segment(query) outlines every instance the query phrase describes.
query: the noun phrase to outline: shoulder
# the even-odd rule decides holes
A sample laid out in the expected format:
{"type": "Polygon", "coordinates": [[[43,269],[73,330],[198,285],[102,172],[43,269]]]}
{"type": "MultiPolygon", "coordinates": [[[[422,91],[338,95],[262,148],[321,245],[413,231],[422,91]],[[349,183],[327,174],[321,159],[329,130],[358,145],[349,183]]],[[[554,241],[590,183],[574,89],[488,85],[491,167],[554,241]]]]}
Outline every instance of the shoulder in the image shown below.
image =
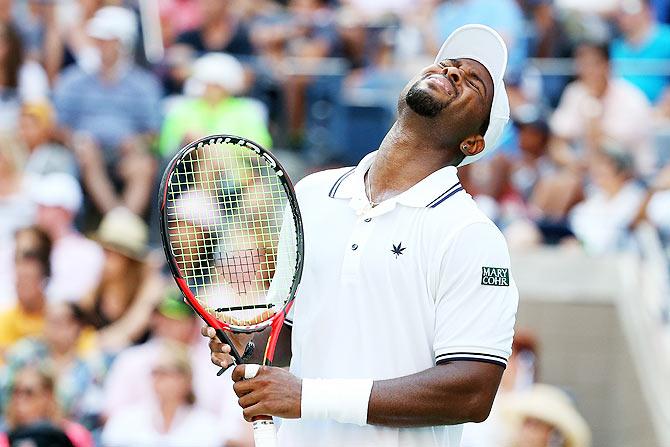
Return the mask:
{"type": "Polygon", "coordinates": [[[134,85],[141,88],[150,88],[155,89],[159,87],[158,80],[154,74],[147,70],[137,66],[133,66],[128,73],[127,79],[134,85]]]}
{"type": "Polygon", "coordinates": [[[460,193],[436,207],[428,210],[434,217],[429,220],[434,222],[434,231],[440,235],[441,243],[445,251],[456,245],[464,245],[468,247],[468,253],[473,254],[480,248],[485,251],[500,250],[507,254],[507,244],[501,231],[478,207],[470,195],[466,193],[460,193]]]}
{"type": "Polygon", "coordinates": [[[76,65],[72,65],[64,69],[61,73],[56,88],[59,89],[67,88],[72,86],[86,81],[90,79],[91,75],[82,70],[81,68],[76,65]]]}
{"type": "Polygon", "coordinates": [[[323,192],[323,197],[331,196],[347,175],[355,169],[354,167],[345,167],[343,168],[331,169],[318,172],[309,175],[305,177],[296,184],[296,193],[299,195],[321,195],[323,192]]]}
{"type": "Polygon", "coordinates": [[[620,96],[624,96],[628,100],[638,102],[638,103],[650,106],[649,102],[642,90],[632,83],[622,78],[618,78],[611,80],[612,88],[616,94],[620,96]]]}

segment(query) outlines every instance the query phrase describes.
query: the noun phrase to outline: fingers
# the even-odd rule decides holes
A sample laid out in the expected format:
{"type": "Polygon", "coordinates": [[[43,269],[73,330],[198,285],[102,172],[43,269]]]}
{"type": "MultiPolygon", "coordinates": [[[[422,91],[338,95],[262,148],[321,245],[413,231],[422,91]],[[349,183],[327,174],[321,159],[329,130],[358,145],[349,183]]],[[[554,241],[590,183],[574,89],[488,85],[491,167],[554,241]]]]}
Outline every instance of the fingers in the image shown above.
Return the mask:
{"type": "Polygon", "coordinates": [[[201,327],[201,335],[210,338],[208,345],[211,352],[211,361],[216,365],[223,368],[227,368],[233,364],[234,364],[234,360],[230,355],[231,350],[230,346],[220,341],[214,329],[208,326],[201,327]]]}
{"type": "Polygon", "coordinates": [[[253,418],[260,416],[265,416],[268,412],[265,405],[261,402],[260,402],[243,409],[243,415],[244,419],[248,422],[252,422],[253,418]]]}
{"type": "Polygon", "coordinates": [[[234,369],[232,373],[232,379],[234,382],[238,382],[244,379],[245,377],[245,371],[246,365],[242,364],[241,365],[237,365],[234,369]]]}
{"type": "Polygon", "coordinates": [[[226,354],[216,353],[211,353],[211,359],[212,363],[222,368],[226,369],[234,364],[234,359],[230,356],[226,354]]]}
{"type": "Polygon", "coordinates": [[[212,339],[217,338],[216,333],[216,331],[211,327],[206,325],[201,328],[201,335],[212,339]]]}

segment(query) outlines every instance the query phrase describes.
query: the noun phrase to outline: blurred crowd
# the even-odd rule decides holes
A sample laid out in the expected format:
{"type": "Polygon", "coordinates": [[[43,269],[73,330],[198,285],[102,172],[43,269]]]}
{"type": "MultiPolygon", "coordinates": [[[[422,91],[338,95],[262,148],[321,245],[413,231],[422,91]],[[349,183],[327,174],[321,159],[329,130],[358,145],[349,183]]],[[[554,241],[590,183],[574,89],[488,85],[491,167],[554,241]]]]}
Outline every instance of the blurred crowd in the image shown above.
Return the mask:
{"type": "MultiPolygon", "coordinates": [[[[245,136],[277,152],[296,177],[323,168],[354,164],[377,146],[393,120],[400,90],[419,68],[429,64],[444,38],[464,23],[483,23],[499,30],[511,51],[506,82],[513,115],[501,148],[493,156],[459,171],[462,182],[517,250],[547,243],[599,255],[635,248],[631,230],[642,221],[650,222],[668,240],[670,229],[670,0],[154,0],[0,0],[0,431],[0,447],[31,438],[39,446],[248,446],[251,438],[230,387],[219,379],[198,331],[199,322],[166,277],[162,255],[157,250],[156,192],[159,176],[170,157],[185,143],[214,132],[245,136]]],[[[466,447],[509,447],[589,446],[589,430],[566,393],[535,381],[535,346],[518,341],[490,423],[466,430],[466,447]]]]}

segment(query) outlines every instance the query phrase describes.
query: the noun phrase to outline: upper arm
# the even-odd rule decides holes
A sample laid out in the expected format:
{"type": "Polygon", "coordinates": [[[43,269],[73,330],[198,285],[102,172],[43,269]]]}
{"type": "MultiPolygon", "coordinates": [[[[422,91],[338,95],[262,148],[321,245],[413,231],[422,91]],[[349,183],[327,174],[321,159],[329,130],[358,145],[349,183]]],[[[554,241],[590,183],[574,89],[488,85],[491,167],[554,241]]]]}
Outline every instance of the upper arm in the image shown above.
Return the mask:
{"type": "Polygon", "coordinates": [[[436,364],[463,360],[488,363],[505,368],[510,354],[518,299],[518,293],[511,275],[510,259],[503,236],[491,222],[480,222],[471,224],[459,231],[449,244],[441,263],[438,277],[435,313],[434,351],[436,364]]]}
{"type": "Polygon", "coordinates": [[[464,361],[450,361],[440,364],[435,367],[452,380],[456,377],[463,382],[466,390],[470,389],[470,393],[473,401],[467,406],[470,410],[469,420],[473,422],[482,422],[488,417],[501,380],[505,369],[500,365],[489,363],[474,361],[464,361]]]}

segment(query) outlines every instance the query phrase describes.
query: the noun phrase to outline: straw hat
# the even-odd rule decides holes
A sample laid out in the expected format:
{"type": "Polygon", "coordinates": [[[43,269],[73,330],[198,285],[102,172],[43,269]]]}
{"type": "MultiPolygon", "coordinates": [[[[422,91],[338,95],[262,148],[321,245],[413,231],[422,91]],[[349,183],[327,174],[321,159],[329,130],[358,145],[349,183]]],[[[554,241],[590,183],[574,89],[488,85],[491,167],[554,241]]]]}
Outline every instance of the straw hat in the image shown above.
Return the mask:
{"type": "Polygon", "coordinates": [[[148,228],[147,224],[138,216],[126,208],[118,207],[108,212],[104,217],[94,237],[102,246],[108,249],[119,253],[129,258],[137,260],[143,260],[147,252],[148,228]]]}
{"type": "Polygon", "coordinates": [[[501,414],[519,427],[526,418],[530,417],[542,421],[555,428],[565,438],[565,447],[591,447],[591,432],[586,422],[574,407],[568,396],[557,387],[543,384],[537,384],[528,390],[508,395],[501,405],[501,414]]]}

